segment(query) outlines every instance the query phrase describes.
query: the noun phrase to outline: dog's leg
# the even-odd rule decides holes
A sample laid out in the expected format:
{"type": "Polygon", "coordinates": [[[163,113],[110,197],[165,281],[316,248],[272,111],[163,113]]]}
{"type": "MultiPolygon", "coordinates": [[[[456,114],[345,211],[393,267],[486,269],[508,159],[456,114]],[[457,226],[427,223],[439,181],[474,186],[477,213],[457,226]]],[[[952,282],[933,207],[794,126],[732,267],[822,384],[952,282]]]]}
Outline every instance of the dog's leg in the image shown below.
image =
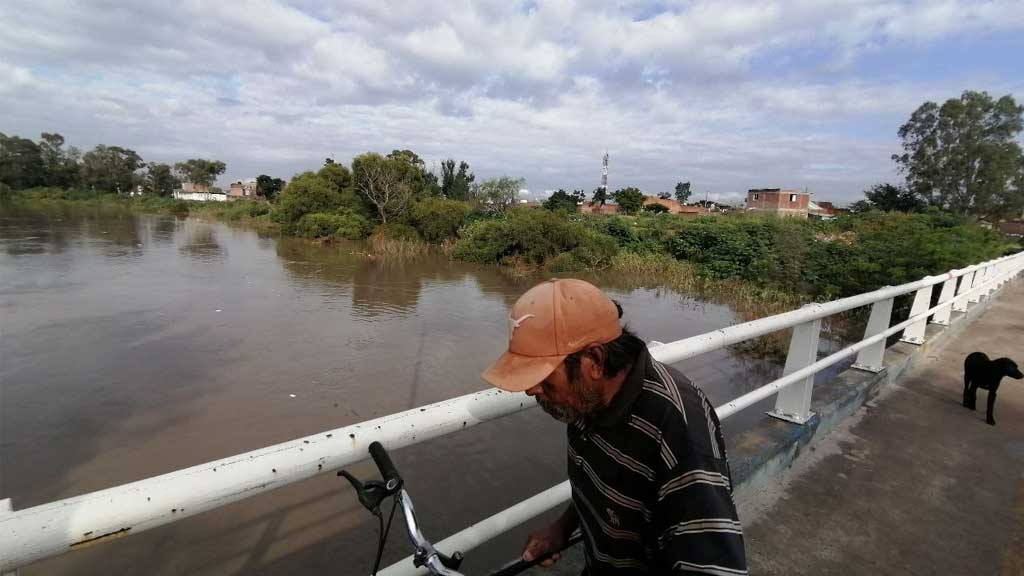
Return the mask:
{"type": "Polygon", "coordinates": [[[994,406],[996,399],[997,395],[996,390],[990,390],[988,394],[987,410],[987,414],[986,421],[989,425],[995,425],[996,423],[994,419],[994,406]]]}
{"type": "Polygon", "coordinates": [[[976,405],[977,393],[978,387],[976,383],[972,381],[969,386],[968,392],[967,403],[967,407],[972,410],[976,410],[976,405]]]}
{"type": "Polygon", "coordinates": [[[964,407],[970,407],[969,397],[970,381],[966,370],[965,369],[964,378],[964,384],[963,399],[962,403],[964,407]]]}

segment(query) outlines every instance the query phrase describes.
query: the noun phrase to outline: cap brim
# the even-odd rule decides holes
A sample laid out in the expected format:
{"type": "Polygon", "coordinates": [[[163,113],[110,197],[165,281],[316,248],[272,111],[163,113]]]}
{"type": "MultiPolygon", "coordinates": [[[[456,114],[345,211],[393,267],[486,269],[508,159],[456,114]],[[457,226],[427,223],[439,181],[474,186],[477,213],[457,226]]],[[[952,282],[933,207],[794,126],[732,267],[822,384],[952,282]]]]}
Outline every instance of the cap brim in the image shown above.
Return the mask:
{"type": "Polygon", "coordinates": [[[520,355],[509,352],[505,352],[498,360],[482,373],[482,378],[496,388],[511,392],[523,392],[538,384],[548,377],[564,360],[566,355],[536,357],[520,355]]]}

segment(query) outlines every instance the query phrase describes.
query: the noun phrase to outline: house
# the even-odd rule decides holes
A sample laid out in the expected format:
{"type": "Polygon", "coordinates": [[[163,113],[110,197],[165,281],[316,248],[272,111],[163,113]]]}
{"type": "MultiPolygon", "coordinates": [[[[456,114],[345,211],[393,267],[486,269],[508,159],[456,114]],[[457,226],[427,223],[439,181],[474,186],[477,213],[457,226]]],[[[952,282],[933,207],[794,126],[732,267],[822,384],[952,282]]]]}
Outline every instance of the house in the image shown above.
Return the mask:
{"type": "Polygon", "coordinates": [[[681,204],[675,200],[649,196],[645,196],[643,204],[645,208],[651,205],[660,205],[666,207],[669,213],[684,216],[695,216],[708,214],[711,210],[698,206],[681,204]]]}
{"type": "Polygon", "coordinates": [[[998,229],[1008,236],[1017,237],[1024,237],[1024,219],[1019,218],[1017,219],[1012,219],[1001,222],[998,223],[998,229]]]}
{"type": "Polygon", "coordinates": [[[210,186],[204,184],[200,184],[187,181],[183,181],[181,185],[181,192],[186,193],[210,193],[210,186]]]}
{"type": "Polygon", "coordinates": [[[245,198],[254,199],[259,195],[257,186],[257,182],[255,178],[252,178],[231,183],[227,195],[229,200],[235,200],[245,198]]]}
{"type": "Polygon", "coordinates": [[[764,212],[788,217],[807,218],[809,212],[810,196],[808,192],[792,189],[767,188],[763,189],[748,189],[746,204],[746,210],[752,212],[764,212]]]}
{"type": "Polygon", "coordinates": [[[172,195],[175,199],[197,201],[226,201],[228,197],[224,194],[211,192],[210,186],[202,184],[197,184],[190,182],[183,182],[181,189],[173,191],[172,195]]]}
{"type": "Polygon", "coordinates": [[[643,202],[644,209],[645,207],[653,205],[660,205],[665,207],[669,213],[676,214],[682,212],[685,206],[674,200],[651,196],[645,196],[643,202]]]}
{"type": "Polygon", "coordinates": [[[620,211],[620,206],[613,204],[602,204],[593,205],[589,203],[585,203],[578,206],[578,211],[581,213],[606,214],[618,214],[620,211]]]}

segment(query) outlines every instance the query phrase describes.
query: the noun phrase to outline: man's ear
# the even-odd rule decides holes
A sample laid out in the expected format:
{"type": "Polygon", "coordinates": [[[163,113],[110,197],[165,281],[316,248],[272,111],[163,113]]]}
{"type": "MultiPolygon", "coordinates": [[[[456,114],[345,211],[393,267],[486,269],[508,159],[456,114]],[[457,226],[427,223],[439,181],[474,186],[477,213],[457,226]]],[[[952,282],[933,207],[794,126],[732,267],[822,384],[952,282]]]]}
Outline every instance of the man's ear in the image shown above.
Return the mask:
{"type": "Polygon", "coordinates": [[[591,360],[586,365],[587,375],[594,381],[600,380],[604,374],[604,365],[606,357],[606,353],[603,347],[599,344],[591,344],[586,349],[585,357],[591,360]]]}

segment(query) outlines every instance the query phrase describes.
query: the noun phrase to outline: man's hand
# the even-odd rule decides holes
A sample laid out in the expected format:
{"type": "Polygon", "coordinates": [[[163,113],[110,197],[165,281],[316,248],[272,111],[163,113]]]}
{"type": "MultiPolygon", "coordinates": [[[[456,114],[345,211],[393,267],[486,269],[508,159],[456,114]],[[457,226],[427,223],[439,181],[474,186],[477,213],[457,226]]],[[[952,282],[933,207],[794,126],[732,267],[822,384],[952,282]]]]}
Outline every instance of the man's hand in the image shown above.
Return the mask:
{"type": "Polygon", "coordinates": [[[569,536],[562,521],[557,521],[547,527],[529,535],[528,539],[523,552],[522,559],[528,562],[551,553],[552,555],[538,565],[544,567],[551,567],[560,557],[558,551],[562,550],[568,542],[569,536]]]}

